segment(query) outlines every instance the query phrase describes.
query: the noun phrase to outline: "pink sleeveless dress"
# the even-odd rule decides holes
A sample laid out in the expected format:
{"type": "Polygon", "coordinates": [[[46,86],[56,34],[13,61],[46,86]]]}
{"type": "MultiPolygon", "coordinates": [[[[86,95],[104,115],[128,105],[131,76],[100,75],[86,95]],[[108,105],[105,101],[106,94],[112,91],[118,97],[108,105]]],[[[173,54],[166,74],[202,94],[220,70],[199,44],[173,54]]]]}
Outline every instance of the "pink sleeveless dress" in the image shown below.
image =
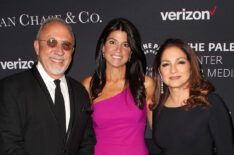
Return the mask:
{"type": "Polygon", "coordinates": [[[139,109],[136,105],[132,96],[129,87],[118,94],[110,98],[97,102],[93,106],[94,111],[92,115],[93,119],[93,123],[94,129],[96,135],[97,143],[95,146],[95,155],[148,155],[148,151],[144,139],[144,135],[146,123],[146,105],[143,110],[139,109]]]}

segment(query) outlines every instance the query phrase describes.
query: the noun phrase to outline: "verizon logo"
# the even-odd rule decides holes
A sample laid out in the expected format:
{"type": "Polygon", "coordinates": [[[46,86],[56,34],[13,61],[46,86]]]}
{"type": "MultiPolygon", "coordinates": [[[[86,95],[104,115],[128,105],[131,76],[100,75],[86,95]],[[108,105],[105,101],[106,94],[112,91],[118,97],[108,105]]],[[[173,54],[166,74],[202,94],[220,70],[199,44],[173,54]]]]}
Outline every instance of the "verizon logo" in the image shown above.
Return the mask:
{"type": "Polygon", "coordinates": [[[189,11],[184,8],[183,7],[182,11],[176,11],[164,12],[160,12],[162,20],[165,21],[178,21],[183,20],[187,21],[196,20],[210,20],[211,18],[211,16],[213,16],[216,10],[216,5],[213,10],[199,11],[189,11]]]}
{"type": "Polygon", "coordinates": [[[0,61],[0,69],[7,70],[23,69],[29,69],[33,67],[31,66],[35,63],[34,62],[33,60],[25,61],[21,60],[21,58],[17,58],[19,59],[15,61],[0,61]]]}

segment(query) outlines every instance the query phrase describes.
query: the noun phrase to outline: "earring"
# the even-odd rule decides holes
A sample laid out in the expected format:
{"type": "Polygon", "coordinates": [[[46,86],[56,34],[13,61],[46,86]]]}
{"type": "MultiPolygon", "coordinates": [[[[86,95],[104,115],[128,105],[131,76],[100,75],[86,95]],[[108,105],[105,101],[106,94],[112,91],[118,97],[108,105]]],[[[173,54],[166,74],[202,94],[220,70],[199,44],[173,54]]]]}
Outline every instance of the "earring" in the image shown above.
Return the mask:
{"type": "Polygon", "coordinates": [[[160,75],[161,84],[160,89],[160,93],[163,94],[164,94],[163,84],[163,80],[161,76],[160,75]]]}
{"type": "Polygon", "coordinates": [[[104,51],[101,50],[102,54],[103,59],[104,57],[104,51]]]}

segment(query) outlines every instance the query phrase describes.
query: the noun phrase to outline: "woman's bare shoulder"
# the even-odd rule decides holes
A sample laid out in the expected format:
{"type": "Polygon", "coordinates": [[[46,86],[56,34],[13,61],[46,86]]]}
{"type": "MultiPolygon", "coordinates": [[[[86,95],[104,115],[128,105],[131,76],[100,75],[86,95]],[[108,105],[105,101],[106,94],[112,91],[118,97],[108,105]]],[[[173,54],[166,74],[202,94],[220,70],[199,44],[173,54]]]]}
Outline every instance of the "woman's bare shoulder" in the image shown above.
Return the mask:
{"type": "Polygon", "coordinates": [[[88,92],[89,92],[91,79],[92,79],[92,76],[90,76],[86,77],[85,79],[83,79],[82,83],[84,87],[85,87],[88,92]]]}
{"type": "Polygon", "coordinates": [[[153,78],[149,76],[146,75],[145,77],[145,81],[144,84],[146,89],[149,88],[153,88],[153,90],[155,86],[155,82],[153,78]]]}

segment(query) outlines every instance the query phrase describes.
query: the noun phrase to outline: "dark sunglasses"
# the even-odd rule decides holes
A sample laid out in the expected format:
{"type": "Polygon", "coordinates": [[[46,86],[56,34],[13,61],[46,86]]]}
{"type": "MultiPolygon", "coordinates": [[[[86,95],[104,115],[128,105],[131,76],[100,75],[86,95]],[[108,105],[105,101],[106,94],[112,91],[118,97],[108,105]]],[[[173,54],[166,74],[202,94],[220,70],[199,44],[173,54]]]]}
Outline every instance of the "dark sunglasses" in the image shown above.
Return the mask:
{"type": "MultiPolygon", "coordinates": [[[[53,48],[57,46],[58,44],[58,40],[54,38],[50,38],[47,40],[38,40],[41,41],[46,41],[48,47],[53,48]]],[[[63,50],[70,51],[74,49],[74,48],[73,44],[67,41],[62,41],[62,46],[63,50]]]]}

